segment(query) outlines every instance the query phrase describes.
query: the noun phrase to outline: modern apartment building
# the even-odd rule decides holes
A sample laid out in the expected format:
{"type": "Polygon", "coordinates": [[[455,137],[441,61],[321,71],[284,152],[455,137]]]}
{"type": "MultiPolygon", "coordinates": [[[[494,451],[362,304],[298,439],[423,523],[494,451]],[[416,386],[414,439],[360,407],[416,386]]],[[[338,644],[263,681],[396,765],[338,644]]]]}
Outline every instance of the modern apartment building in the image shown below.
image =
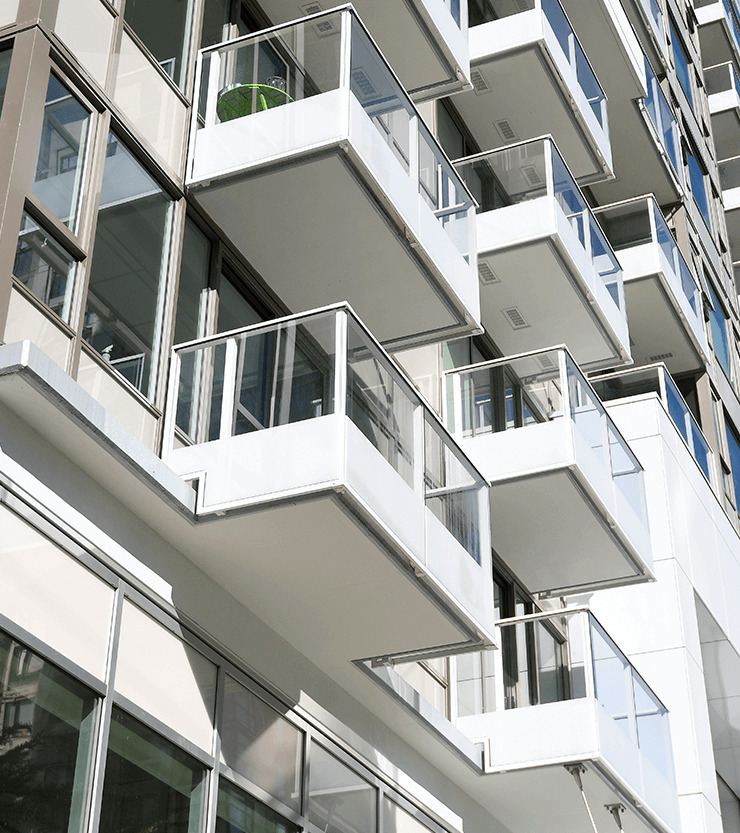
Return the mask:
{"type": "Polygon", "coordinates": [[[740,219],[740,1],[718,0],[358,0],[352,5],[272,0],[0,0],[0,830],[31,833],[740,833],[740,219]]]}

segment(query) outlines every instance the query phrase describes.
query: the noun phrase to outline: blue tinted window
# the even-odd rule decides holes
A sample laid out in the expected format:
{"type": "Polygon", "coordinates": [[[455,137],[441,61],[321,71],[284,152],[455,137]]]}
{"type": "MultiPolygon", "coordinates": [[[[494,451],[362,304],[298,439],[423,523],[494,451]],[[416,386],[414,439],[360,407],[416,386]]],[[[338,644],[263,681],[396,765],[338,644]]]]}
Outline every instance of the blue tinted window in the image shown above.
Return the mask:
{"type": "Polygon", "coordinates": [[[730,372],[730,365],[729,348],[726,317],[722,308],[714,292],[710,287],[709,292],[712,303],[714,307],[710,314],[710,320],[713,346],[716,357],[728,375],[730,372]]]}
{"type": "Polygon", "coordinates": [[[691,188],[693,196],[708,227],[711,228],[709,206],[703,172],[696,157],[692,154],[688,152],[687,159],[691,188]]]}
{"type": "Polygon", "coordinates": [[[691,82],[689,62],[682,43],[678,36],[672,23],[670,29],[673,55],[678,79],[692,109],[694,108],[691,82]]]}

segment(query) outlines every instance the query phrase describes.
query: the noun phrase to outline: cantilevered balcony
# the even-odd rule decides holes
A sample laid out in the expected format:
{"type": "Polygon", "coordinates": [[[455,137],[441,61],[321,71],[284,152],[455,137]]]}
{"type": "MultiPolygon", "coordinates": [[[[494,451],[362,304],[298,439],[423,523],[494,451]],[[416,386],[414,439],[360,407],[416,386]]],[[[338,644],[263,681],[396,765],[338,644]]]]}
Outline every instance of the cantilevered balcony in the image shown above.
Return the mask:
{"type": "Polygon", "coordinates": [[[733,255],[733,260],[738,260],[740,256],[740,155],[719,162],[719,174],[729,240],[733,255]]]}
{"type": "Polygon", "coordinates": [[[475,261],[474,201],[354,12],[346,8],[244,37],[201,52],[187,183],[199,203],[291,309],[303,309],[347,299],[382,342],[396,345],[470,333],[478,328],[479,300],[475,261]]]}
{"type": "Polygon", "coordinates": [[[653,193],[660,204],[667,204],[682,198],[684,183],[679,129],[676,118],[648,60],[643,55],[647,95],[643,98],[610,102],[614,167],[617,177],[614,181],[593,184],[593,193],[600,204],[632,198],[637,194],[653,193]]]}
{"type": "Polygon", "coordinates": [[[730,0],[698,0],[695,5],[696,16],[699,23],[699,35],[702,59],[705,66],[710,66],[734,60],[737,64],[740,60],[740,19],[730,0]]]}
{"type": "Polygon", "coordinates": [[[482,322],[505,354],[523,352],[566,341],[579,364],[589,368],[614,365],[629,360],[629,340],[621,272],[618,261],[574,180],[549,137],[466,158],[455,165],[479,203],[476,219],[482,322]]]}
{"type": "Polygon", "coordinates": [[[718,160],[735,156],[740,145],[740,82],[732,61],[706,69],[704,74],[712,125],[712,131],[718,160]]]}
{"type": "Polygon", "coordinates": [[[666,21],[659,0],[628,0],[624,4],[624,8],[639,38],[640,43],[648,49],[650,61],[657,66],[661,65],[668,67],[670,59],[670,52],[667,39],[667,30],[666,21]]]}
{"type": "Polygon", "coordinates": [[[655,200],[651,197],[642,197],[598,209],[596,215],[619,260],[623,274],[632,356],[640,364],[662,359],[673,373],[701,368],[710,356],[704,323],[700,289],[676,243],[655,200]]]}
{"type": "MultiPolygon", "coordinates": [[[[354,0],[352,4],[380,49],[392,65],[405,89],[417,101],[449,94],[463,88],[469,75],[467,0],[410,0],[400,3],[389,0],[354,0]]],[[[306,13],[337,5],[333,3],[295,2],[288,0],[261,0],[260,5],[273,23],[280,24],[292,21],[301,10],[306,13]]]]}
{"type": "Polygon", "coordinates": [[[362,657],[418,651],[445,644],[491,641],[493,592],[486,483],[411,385],[351,311],[344,305],[251,327],[174,348],[163,456],[169,467],[188,481],[197,481],[196,518],[208,527],[207,541],[196,560],[200,568],[232,591],[270,626],[322,667],[362,657]]]}
{"type": "Polygon", "coordinates": [[[490,777],[479,779],[478,801],[495,810],[496,816],[509,830],[545,830],[549,833],[584,833],[614,829],[614,807],[619,804],[619,829],[643,833],[678,833],[680,826],[668,713],[661,702],[587,608],[574,608],[553,613],[542,613],[501,620],[497,626],[500,651],[456,655],[448,658],[448,680],[454,692],[445,706],[426,699],[425,674],[419,666],[366,664],[364,670],[439,731],[445,720],[465,737],[483,747],[483,769],[490,777]]]}
{"type": "Polygon", "coordinates": [[[642,467],[604,409],[601,402],[564,347],[487,362],[448,373],[448,424],[462,447],[490,485],[492,547],[531,591],[560,595],[642,580],[651,576],[651,553],[642,467]]]}
{"type": "Polygon", "coordinates": [[[712,450],[696,420],[664,364],[660,363],[645,367],[641,367],[602,376],[592,380],[592,385],[604,403],[652,393],[657,394],[700,469],[711,486],[715,486],[715,474],[712,450]]]}
{"type": "Polygon", "coordinates": [[[580,183],[603,178],[612,172],[606,97],[576,36],[558,0],[492,0],[487,5],[495,14],[470,18],[471,77],[475,91],[457,95],[453,102],[481,147],[493,148],[551,133],[580,183]],[[526,78],[526,90],[521,84],[526,78]]]}

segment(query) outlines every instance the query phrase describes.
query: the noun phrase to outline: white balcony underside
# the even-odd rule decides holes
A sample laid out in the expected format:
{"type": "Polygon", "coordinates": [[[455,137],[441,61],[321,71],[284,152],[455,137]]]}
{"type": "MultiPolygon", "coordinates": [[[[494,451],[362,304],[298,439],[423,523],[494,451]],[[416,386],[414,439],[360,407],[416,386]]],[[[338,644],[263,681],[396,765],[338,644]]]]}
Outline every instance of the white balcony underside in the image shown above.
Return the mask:
{"type": "Polygon", "coordinates": [[[638,194],[653,193],[658,203],[664,206],[680,198],[682,190],[647,114],[642,112],[638,101],[609,101],[609,108],[613,163],[617,178],[609,182],[596,183],[592,186],[595,197],[600,205],[629,199],[638,194]]]}
{"type": "Polygon", "coordinates": [[[651,577],[651,571],[640,552],[649,552],[649,542],[640,539],[645,529],[623,509],[623,523],[619,523],[610,480],[589,449],[581,448],[576,459],[565,419],[557,420],[463,440],[461,446],[491,485],[489,491],[491,511],[491,545],[530,591],[557,595],[630,583],[651,577]]]}
{"type": "Polygon", "coordinates": [[[735,91],[729,91],[722,93],[716,94],[709,97],[712,129],[717,159],[722,160],[735,156],[740,146],[740,99],[735,91]]]}
{"type": "Polygon", "coordinates": [[[705,66],[713,66],[730,61],[737,61],[737,55],[734,41],[729,32],[729,25],[721,1],[696,10],[699,21],[699,36],[702,59],[705,66]]]}
{"type": "Polygon", "coordinates": [[[202,206],[291,309],[305,309],[348,300],[380,341],[388,344],[429,340],[475,331],[479,309],[475,274],[440,224],[356,100],[339,90],[197,132],[194,169],[190,182],[202,206]]]}
{"type": "Polygon", "coordinates": [[[471,72],[477,69],[483,76],[490,90],[478,94],[471,91],[456,96],[454,102],[466,125],[482,148],[491,149],[544,135],[551,134],[574,176],[581,183],[602,179],[612,173],[609,133],[604,131],[574,79],[566,81],[572,73],[564,58],[553,51],[547,41],[542,16],[535,10],[474,27],[470,30],[471,72]],[[495,126],[501,119],[508,122],[515,135],[504,138],[495,126]],[[521,78],[527,78],[526,95],[522,95],[521,78]],[[563,74],[557,70],[557,60],[564,61],[563,74]]]}
{"type": "Polygon", "coordinates": [[[573,777],[563,766],[583,762],[588,770],[582,777],[585,792],[598,829],[613,829],[614,820],[604,807],[608,804],[623,803],[629,808],[622,818],[625,829],[637,831],[672,830],[670,803],[662,806],[662,795],[670,796],[670,787],[596,700],[583,698],[460,718],[459,727],[469,738],[490,739],[490,776],[487,780],[500,817],[512,830],[546,830],[550,833],[592,833],[592,828],[580,793],[573,777]]]}
{"type": "Polygon", "coordinates": [[[484,326],[491,332],[504,355],[511,355],[565,342],[580,366],[589,370],[621,364],[629,359],[629,337],[625,317],[620,314],[573,230],[552,198],[541,198],[483,214],[477,216],[478,259],[491,267],[499,281],[481,285],[481,315],[484,326]],[[516,306],[528,326],[515,330],[502,310],[516,306]]]}
{"type": "MultiPolygon", "coordinates": [[[[456,75],[457,66],[467,76],[469,68],[467,36],[457,26],[442,0],[412,0],[408,2],[388,4],[377,0],[354,0],[353,6],[405,88],[417,100],[442,95],[462,88],[464,82],[456,75]]],[[[302,3],[291,0],[263,0],[261,5],[275,26],[293,20],[300,16],[302,3]]],[[[334,3],[321,3],[321,9],[331,9],[334,3]]]]}

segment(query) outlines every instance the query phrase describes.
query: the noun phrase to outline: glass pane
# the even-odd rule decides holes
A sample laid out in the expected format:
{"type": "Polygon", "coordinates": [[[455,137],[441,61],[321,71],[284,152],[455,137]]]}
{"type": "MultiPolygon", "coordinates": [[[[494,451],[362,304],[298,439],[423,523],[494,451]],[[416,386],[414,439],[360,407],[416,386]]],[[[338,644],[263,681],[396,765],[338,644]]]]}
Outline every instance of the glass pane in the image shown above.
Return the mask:
{"type": "Polygon", "coordinates": [[[191,0],[126,0],[124,18],[167,74],[180,86],[184,85],[185,68],[185,56],[191,23],[191,0]]]}
{"type": "Polygon", "coordinates": [[[592,646],[595,695],[597,699],[609,715],[623,730],[628,736],[633,737],[632,719],[633,713],[632,672],[629,663],[599,626],[592,620],[590,625],[592,646]]]}
{"type": "Polygon", "coordinates": [[[211,245],[208,239],[191,220],[186,219],[183,243],[175,325],[174,343],[177,344],[192,340],[204,335],[209,266],[211,253],[211,245]]]}
{"type": "Polygon", "coordinates": [[[77,227],[78,206],[86,144],[90,125],[90,114],[55,76],[51,73],[47,89],[43,123],[35,175],[32,191],[62,222],[73,230],[77,227]]]}
{"type": "Polygon", "coordinates": [[[456,657],[457,676],[458,717],[462,717],[470,715],[481,714],[483,710],[482,665],[482,656],[480,652],[461,654],[456,657]]]}
{"type": "Polygon", "coordinates": [[[219,298],[217,332],[226,332],[264,321],[264,317],[249,302],[244,295],[228,277],[222,274],[218,292],[219,298]]]}
{"type": "Polygon", "coordinates": [[[216,833],[297,833],[299,828],[284,819],[274,811],[243,791],[228,782],[222,777],[219,782],[216,816],[216,833]]]}
{"type": "Polygon", "coordinates": [[[12,51],[8,49],[0,52],[0,114],[1,116],[7,86],[10,64],[12,55],[12,51]]]}
{"type": "Polygon", "coordinates": [[[227,675],[224,694],[221,758],[226,765],[295,811],[300,813],[301,787],[301,759],[303,747],[303,734],[262,700],[232,678],[227,675]]]}
{"type": "Polygon", "coordinates": [[[201,40],[201,49],[222,42],[227,36],[227,26],[229,21],[230,9],[231,4],[230,0],[205,0],[205,4],[201,40]]]}
{"type": "Polygon", "coordinates": [[[206,769],[183,751],[116,707],[114,707],[111,719],[99,829],[100,833],[129,833],[133,831],[156,831],[160,833],[185,833],[196,829],[201,813],[206,769]]]}
{"type": "Polygon", "coordinates": [[[80,829],[85,808],[89,766],[91,758],[95,695],[71,677],[4,633],[0,632],[0,801],[0,827],[14,833],[66,833],[80,829]]]}
{"type": "Polygon", "coordinates": [[[710,320],[712,339],[712,345],[716,357],[728,376],[730,373],[730,359],[726,317],[722,307],[711,286],[708,284],[709,294],[712,302],[713,308],[710,312],[710,320]]]}
{"type": "Polygon", "coordinates": [[[135,386],[148,395],[152,393],[152,355],[160,327],[160,295],[166,257],[172,201],[112,132],[109,137],[93,251],[83,337],[135,386]]]}
{"type": "Polygon", "coordinates": [[[740,497],[740,440],[734,428],[727,421],[726,426],[726,435],[730,460],[732,480],[734,486],[736,507],[740,497]]]}
{"type": "Polygon", "coordinates": [[[688,59],[684,48],[675,30],[673,23],[671,22],[670,27],[672,48],[677,77],[686,96],[689,104],[692,108],[694,107],[691,80],[691,72],[688,59]]]}
{"type": "Polygon", "coordinates": [[[36,296],[61,317],[65,322],[69,322],[69,318],[75,262],[69,254],[44,232],[32,218],[24,212],[17,245],[13,269],[13,275],[36,296]]]}
{"type": "Polygon", "coordinates": [[[385,796],[383,802],[383,827],[384,833],[429,833],[429,829],[419,820],[385,796]]]}
{"type": "Polygon", "coordinates": [[[673,776],[667,712],[644,682],[633,672],[636,717],[638,744],[642,752],[667,780],[673,776]]]}
{"type": "Polygon", "coordinates": [[[687,153],[687,164],[688,168],[692,194],[708,227],[711,228],[710,214],[704,173],[697,159],[693,154],[687,153]]]}
{"type": "Polygon", "coordinates": [[[311,752],[308,818],[310,822],[326,833],[373,833],[376,829],[376,789],[348,767],[315,743],[311,752]]]}

